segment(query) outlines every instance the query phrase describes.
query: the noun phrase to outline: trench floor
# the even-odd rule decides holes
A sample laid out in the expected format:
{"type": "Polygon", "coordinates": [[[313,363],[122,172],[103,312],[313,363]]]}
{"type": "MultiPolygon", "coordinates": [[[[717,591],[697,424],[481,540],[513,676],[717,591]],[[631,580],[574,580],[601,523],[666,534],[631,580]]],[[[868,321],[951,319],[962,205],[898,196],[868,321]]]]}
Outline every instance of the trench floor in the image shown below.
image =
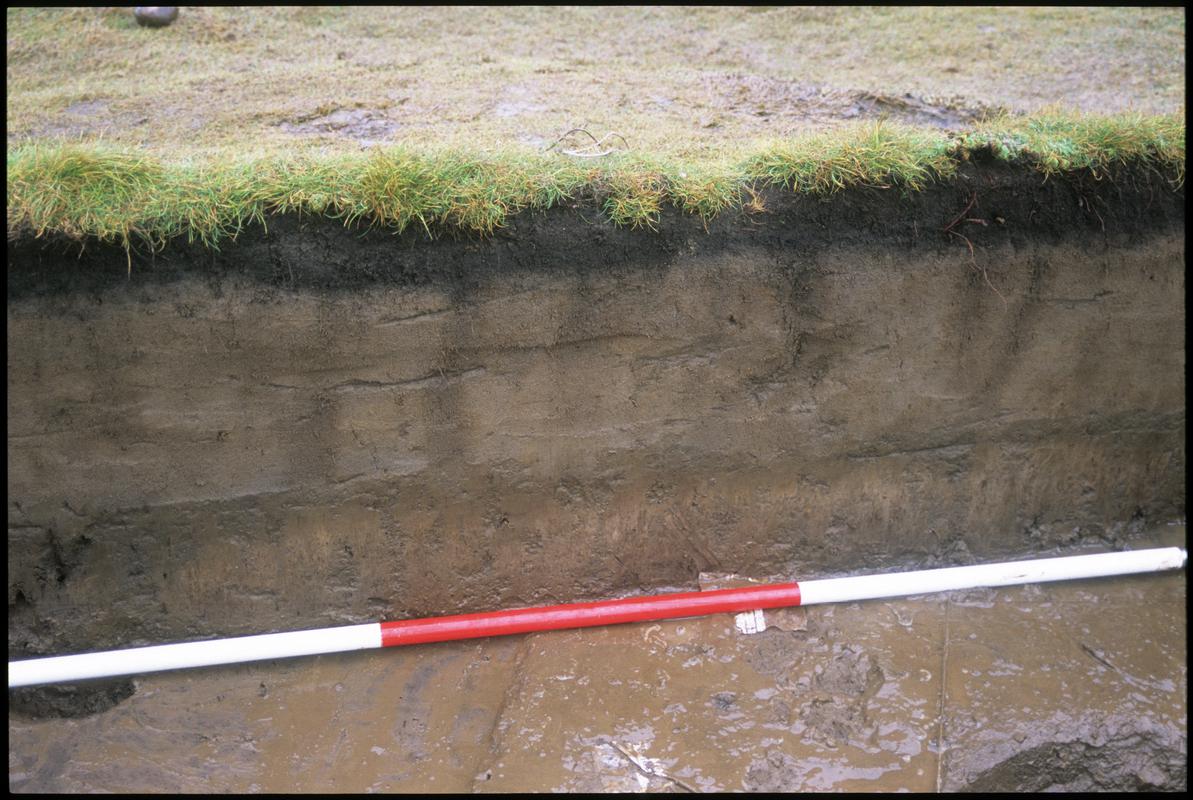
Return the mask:
{"type": "MultiPolygon", "coordinates": [[[[140,677],[135,695],[105,712],[81,719],[31,719],[9,711],[9,787],[16,792],[247,792],[683,791],[957,790],[1003,778],[1031,782],[1030,765],[1064,771],[1064,763],[1039,756],[1078,750],[1082,758],[1105,761],[1142,787],[1168,785],[1187,765],[1186,574],[1178,572],[766,612],[770,628],[750,636],[737,632],[731,615],[222,667],[140,677]],[[1111,752],[1120,745],[1135,756],[1111,752]]],[[[1155,546],[1184,545],[1184,525],[1155,530],[1155,546]]],[[[1061,774],[1036,786],[1085,786],[1061,774]]]]}

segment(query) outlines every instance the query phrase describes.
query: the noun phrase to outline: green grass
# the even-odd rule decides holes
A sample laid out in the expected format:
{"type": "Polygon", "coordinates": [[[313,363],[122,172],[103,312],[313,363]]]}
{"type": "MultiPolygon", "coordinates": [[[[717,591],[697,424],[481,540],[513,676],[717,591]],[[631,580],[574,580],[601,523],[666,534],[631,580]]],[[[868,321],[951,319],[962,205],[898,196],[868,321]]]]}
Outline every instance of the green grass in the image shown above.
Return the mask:
{"type": "Polygon", "coordinates": [[[980,148],[989,148],[1001,159],[1025,158],[1048,175],[1075,170],[1089,170],[1096,176],[1114,166],[1132,162],[1148,163],[1170,170],[1175,183],[1183,185],[1185,154],[1185,126],[1183,113],[1178,115],[1146,116],[1139,114],[1123,114],[1110,117],[1091,117],[1060,114],[1043,115],[1027,120],[997,119],[959,138],[959,151],[965,153],[980,148]]]}
{"type": "Polygon", "coordinates": [[[860,186],[899,187],[911,192],[952,175],[960,163],[980,152],[1051,175],[1082,170],[1100,176],[1115,165],[1134,164],[1160,170],[1177,188],[1184,183],[1184,115],[1045,115],[999,118],[957,135],[882,122],[868,123],[759,147],[755,152],[731,159],[682,160],[631,152],[592,159],[519,151],[479,153],[453,149],[378,148],[362,153],[268,152],[256,155],[167,161],[143,151],[92,144],[31,143],[10,148],[8,155],[8,238],[54,234],[157,249],[178,236],[216,248],[250,224],[264,224],[272,213],[299,213],[379,226],[400,232],[412,227],[432,236],[441,227],[488,235],[522,210],[550,208],[566,201],[596,202],[614,224],[655,228],[668,205],[708,220],[723,212],[752,207],[761,187],[784,187],[793,192],[825,194],[860,186]]]}

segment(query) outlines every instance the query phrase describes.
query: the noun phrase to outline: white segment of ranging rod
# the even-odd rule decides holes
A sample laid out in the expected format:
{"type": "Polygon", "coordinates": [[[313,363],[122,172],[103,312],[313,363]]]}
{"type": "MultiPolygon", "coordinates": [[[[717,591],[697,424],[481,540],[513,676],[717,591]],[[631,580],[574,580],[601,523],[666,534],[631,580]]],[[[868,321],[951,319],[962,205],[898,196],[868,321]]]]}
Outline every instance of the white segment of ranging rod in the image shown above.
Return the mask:
{"type": "Polygon", "coordinates": [[[381,623],[375,623],[153,646],[111,651],[8,662],[9,688],[48,683],[63,683],[80,680],[166,670],[376,648],[381,648],[381,623]]]}
{"type": "Polygon", "coordinates": [[[842,578],[800,581],[801,606],[887,597],[917,595],[961,589],[1002,586],[1119,575],[1181,568],[1185,564],[1186,550],[1176,547],[1074,556],[885,574],[875,574],[842,578]]]}

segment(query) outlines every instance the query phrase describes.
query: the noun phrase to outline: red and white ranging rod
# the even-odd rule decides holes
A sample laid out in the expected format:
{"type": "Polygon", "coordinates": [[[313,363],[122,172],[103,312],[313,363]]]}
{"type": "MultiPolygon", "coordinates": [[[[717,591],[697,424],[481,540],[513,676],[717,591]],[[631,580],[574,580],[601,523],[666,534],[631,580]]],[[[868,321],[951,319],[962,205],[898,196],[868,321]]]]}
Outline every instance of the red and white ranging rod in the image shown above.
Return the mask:
{"type": "Polygon", "coordinates": [[[1171,547],[819,580],[538,607],[240,637],[16,661],[8,664],[9,688],[215,665],[433,642],[748,611],[762,609],[925,594],[934,592],[1108,576],[1184,568],[1187,551],[1171,547]]]}

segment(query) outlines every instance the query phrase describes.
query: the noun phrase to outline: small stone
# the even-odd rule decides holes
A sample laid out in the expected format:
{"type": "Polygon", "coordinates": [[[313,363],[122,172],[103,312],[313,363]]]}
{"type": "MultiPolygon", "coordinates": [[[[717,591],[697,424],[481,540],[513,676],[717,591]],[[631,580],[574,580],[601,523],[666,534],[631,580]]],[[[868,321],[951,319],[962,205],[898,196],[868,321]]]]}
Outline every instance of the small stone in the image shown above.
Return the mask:
{"type": "Polygon", "coordinates": [[[798,607],[784,607],[767,610],[766,619],[769,627],[789,632],[802,632],[807,630],[807,609],[798,607]]]}
{"type": "Polygon", "coordinates": [[[178,7],[134,7],[135,20],[142,26],[151,27],[164,27],[169,25],[178,18],[178,7]]]}
{"type": "Polygon", "coordinates": [[[1141,783],[1145,786],[1163,789],[1169,785],[1169,779],[1167,774],[1153,764],[1147,764],[1136,772],[1136,776],[1141,783]]]}

